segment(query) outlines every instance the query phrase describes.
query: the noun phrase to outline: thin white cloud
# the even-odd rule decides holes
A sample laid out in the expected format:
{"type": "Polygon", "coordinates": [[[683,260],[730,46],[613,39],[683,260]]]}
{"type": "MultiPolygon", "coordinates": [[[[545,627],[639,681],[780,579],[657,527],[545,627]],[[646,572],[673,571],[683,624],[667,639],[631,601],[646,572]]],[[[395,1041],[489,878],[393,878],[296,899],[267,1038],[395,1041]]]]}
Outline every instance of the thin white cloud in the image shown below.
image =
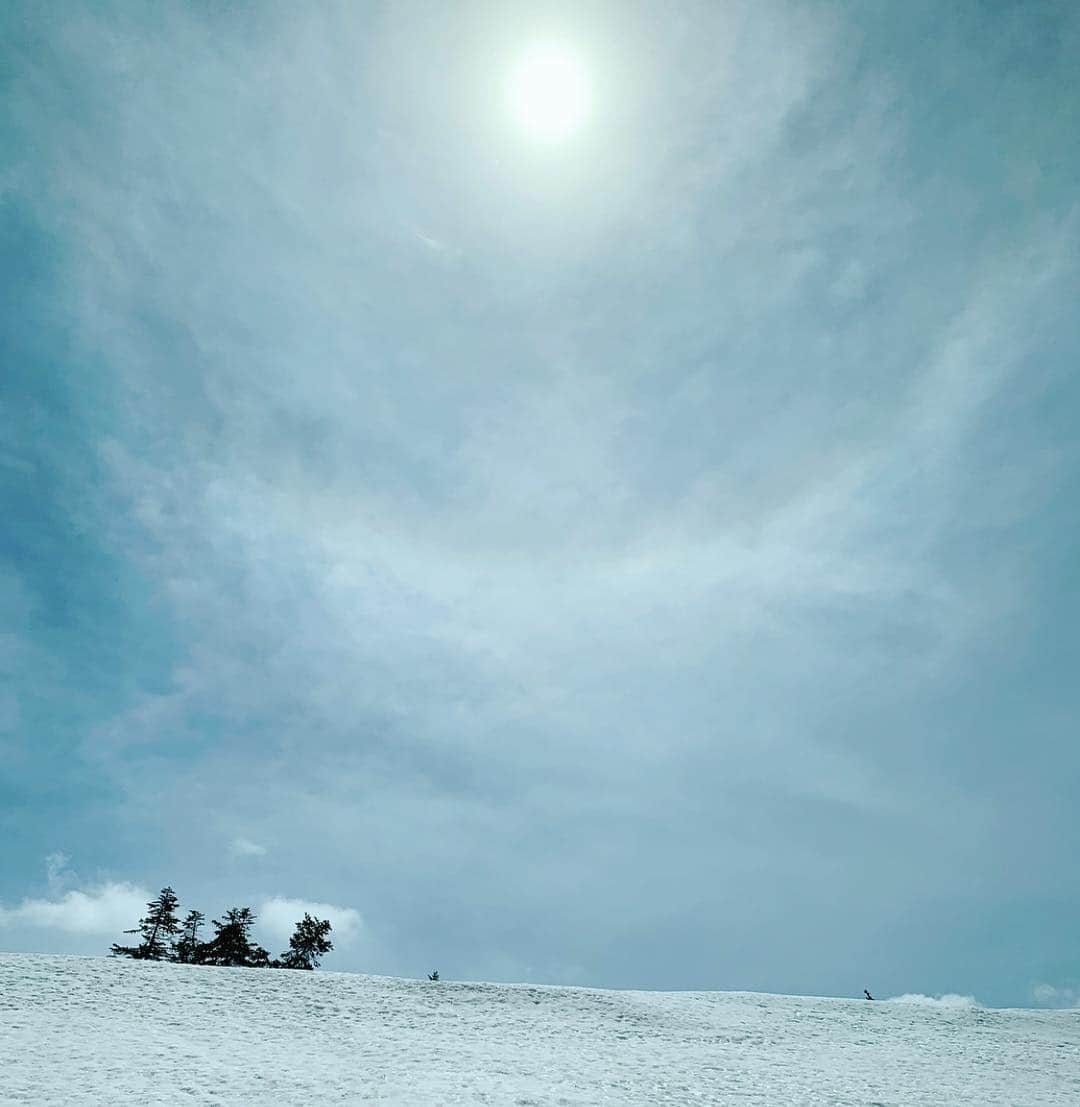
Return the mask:
{"type": "Polygon", "coordinates": [[[443,242],[422,232],[414,228],[413,233],[416,239],[432,250],[438,253],[443,253],[448,249],[447,245],[443,242]]]}
{"type": "Polygon", "coordinates": [[[113,935],[132,927],[145,912],[146,904],[153,898],[146,889],[124,882],[109,882],[94,888],[69,891],[61,897],[52,899],[25,899],[16,907],[0,909],[0,928],[25,928],[55,930],[76,934],[94,934],[113,935]]]}
{"type": "Polygon", "coordinates": [[[245,837],[240,836],[233,839],[230,846],[230,850],[233,856],[240,858],[265,856],[267,851],[265,847],[245,837]]]}
{"type": "Polygon", "coordinates": [[[61,851],[57,851],[48,855],[45,860],[46,866],[46,875],[49,891],[55,896],[67,882],[72,879],[73,875],[68,868],[69,857],[61,851]]]}
{"type": "Polygon", "coordinates": [[[332,927],[332,939],[337,943],[347,943],[359,937],[364,929],[363,918],[356,909],[326,903],[281,897],[272,897],[261,904],[258,910],[260,927],[281,944],[287,943],[297,923],[306,912],[319,919],[330,920],[332,927]]]}

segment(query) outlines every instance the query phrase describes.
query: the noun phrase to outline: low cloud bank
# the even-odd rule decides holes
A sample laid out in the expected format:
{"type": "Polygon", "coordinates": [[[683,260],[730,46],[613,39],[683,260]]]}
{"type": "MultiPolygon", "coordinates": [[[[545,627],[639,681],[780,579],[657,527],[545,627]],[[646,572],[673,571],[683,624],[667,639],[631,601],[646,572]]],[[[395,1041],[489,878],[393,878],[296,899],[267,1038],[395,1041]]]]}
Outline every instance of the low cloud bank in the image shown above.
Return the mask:
{"type": "Polygon", "coordinates": [[[257,910],[260,929],[273,936],[276,941],[283,944],[288,942],[296,924],[306,912],[320,919],[328,919],[332,925],[331,937],[335,944],[346,944],[360,936],[364,929],[364,922],[359,912],[352,908],[338,906],[326,903],[280,897],[273,897],[263,902],[257,910]]]}
{"type": "Polygon", "coordinates": [[[1062,986],[1056,986],[1043,982],[1034,985],[1032,989],[1032,998],[1037,1005],[1059,1009],[1080,1008],[1080,987],[1062,986]]]}
{"type": "MultiPolygon", "coordinates": [[[[52,930],[81,935],[105,935],[115,938],[138,924],[156,895],[143,887],[129,882],[113,881],[65,890],[63,886],[79,882],[78,875],[68,868],[68,857],[62,853],[52,853],[44,860],[49,891],[47,898],[25,898],[17,905],[9,907],[0,904],[0,929],[52,930]]],[[[354,908],[298,898],[275,896],[264,899],[257,908],[258,928],[277,944],[285,945],[305,913],[331,921],[334,945],[347,945],[366,934],[362,915],[354,908]]],[[[259,844],[240,838],[233,843],[234,853],[255,857],[266,852],[259,844]]]]}
{"type": "Polygon", "coordinates": [[[25,927],[57,930],[75,934],[92,934],[113,935],[133,926],[144,913],[152,894],[140,887],[125,882],[109,882],[87,890],[72,890],[55,899],[24,899],[18,906],[10,908],[0,907],[0,927],[25,927]]]}
{"type": "Polygon", "coordinates": [[[888,1002],[893,1003],[931,1006],[954,1009],[973,1008],[980,1006],[974,996],[949,993],[936,996],[931,996],[919,993],[908,993],[894,997],[889,997],[888,1002]]]}

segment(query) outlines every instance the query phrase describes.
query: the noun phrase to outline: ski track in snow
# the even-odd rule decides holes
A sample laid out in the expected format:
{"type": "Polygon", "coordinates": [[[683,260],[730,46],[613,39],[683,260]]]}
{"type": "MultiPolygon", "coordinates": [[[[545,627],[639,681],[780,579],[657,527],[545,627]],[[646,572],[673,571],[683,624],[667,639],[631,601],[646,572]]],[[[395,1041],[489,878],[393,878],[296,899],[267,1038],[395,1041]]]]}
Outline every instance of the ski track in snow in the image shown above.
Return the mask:
{"type": "Polygon", "coordinates": [[[540,986],[417,981],[364,975],[192,967],[97,958],[0,955],[0,1103],[264,1104],[353,1102],[547,1104],[1069,1104],[1080,1104],[1080,1011],[1001,1010],[735,993],[624,992],[540,986]]]}

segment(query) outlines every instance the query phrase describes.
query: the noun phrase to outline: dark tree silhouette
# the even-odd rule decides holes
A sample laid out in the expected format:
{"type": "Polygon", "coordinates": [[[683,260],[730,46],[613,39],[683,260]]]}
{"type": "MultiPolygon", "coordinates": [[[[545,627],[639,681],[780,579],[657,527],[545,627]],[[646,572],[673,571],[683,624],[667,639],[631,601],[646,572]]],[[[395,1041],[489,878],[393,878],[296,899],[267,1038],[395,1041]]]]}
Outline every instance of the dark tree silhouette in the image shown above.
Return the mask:
{"type": "Polygon", "coordinates": [[[135,946],[124,946],[114,943],[111,948],[111,954],[149,960],[166,960],[170,955],[170,939],[182,929],[175,915],[179,900],[171,887],[162,888],[157,899],[148,903],[148,915],[139,921],[139,927],[124,932],[128,934],[142,934],[142,942],[135,946]]]}
{"type": "Polygon", "coordinates": [[[229,909],[225,914],[224,921],[212,920],[216,935],[208,942],[197,946],[196,959],[199,963],[224,966],[267,967],[270,963],[267,951],[251,941],[250,932],[257,918],[249,907],[229,909]]]}
{"type": "Polygon", "coordinates": [[[428,980],[434,982],[438,982],[441,978],[437,969],[428,974],[428,980]]]}
{"type": "Polygon", "coordinates": [[[328,936],[332,928],[329,920],[320,920],[305,912],[304,918],[296,924],[295,930],[289,941],[289,950],[283,953],[278,963],[282,968],[305,970],[312,970],[319,965],[321,956],[332,950],[333,945],[328,936]]]}
{"type": "Polygon", "coordinates": [[[181,937],[173,944],[173,959],[182,963],[196,963],[199,959],[199,952],[202,946],[198,936],[205,919],[204,914],[196,910],[191,910],[185,918],[182,924],[181,937]]]}

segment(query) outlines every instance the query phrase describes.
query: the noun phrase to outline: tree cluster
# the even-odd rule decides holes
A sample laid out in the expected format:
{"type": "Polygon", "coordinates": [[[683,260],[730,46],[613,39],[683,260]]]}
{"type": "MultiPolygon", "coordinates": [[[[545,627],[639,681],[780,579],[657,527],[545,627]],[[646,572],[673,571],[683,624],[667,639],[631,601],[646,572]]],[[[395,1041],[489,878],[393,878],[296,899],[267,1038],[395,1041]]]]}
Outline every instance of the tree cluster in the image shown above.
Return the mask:
{"type": "Polygon", "coordinates": [[[321,957],[334,948],[328,936],[332,928],[329,921],[316,918],[307,913],[297,924],[286,951],[273,960],[267,951],[252,940],[251,932],[257,918],[250,907],[229,908],[222,920],[212,919],[213,936],[204,941],[200,937],[206,917],[198,910],[191,910],[182,921],[178,918],[179,899],[171,887],[165,887],[147,907],[147,913],[137,927],[124,933],[141,936],[137,944],[125,945],[114,943],[111,947],[111,954],[141,960],[168,961],[190,964],[312,970],[319,965],[321,957]]]}

